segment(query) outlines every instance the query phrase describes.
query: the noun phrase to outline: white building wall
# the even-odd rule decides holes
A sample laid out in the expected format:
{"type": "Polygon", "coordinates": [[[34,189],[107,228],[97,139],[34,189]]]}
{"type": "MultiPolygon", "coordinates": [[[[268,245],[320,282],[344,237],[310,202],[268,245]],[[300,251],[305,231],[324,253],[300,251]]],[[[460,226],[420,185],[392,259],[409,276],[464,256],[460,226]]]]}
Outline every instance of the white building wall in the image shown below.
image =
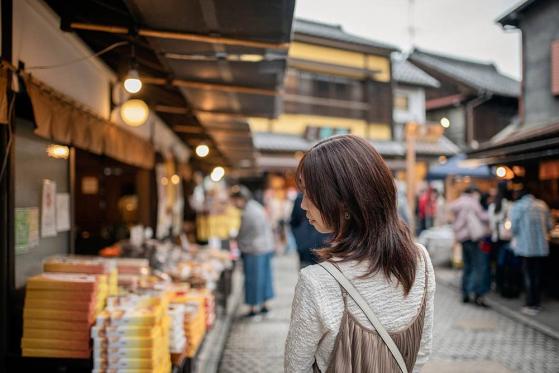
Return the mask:
{"type": "Polygon", "coordinates": [[[404,95],[408,97],[408,110],[400,110],[395,107],[393,113],[394,121],[401,124],[412,121],[419,123],[425,123],[426,119],[425,108],[425,92],[423,88],[417,87],[404,87],[398,86],[395,90],[395,97],[398,95],[404,95]]]}
{"type": "Polygon", "coordinates": [[[55,65],[64,63],[90,55],[94,54],[76,35],[60,31],[60,19],[45,3],[39,0],[19,0],[13,2],[13,64],[17,66],[19,60],[25,63],[25,69],[38,79],[64,94],[83,104],[102,117],[108,119],[110,114],[110,82],[117,80],[114,74],[99,58],[90,58],[83,61],[62,67],[47,69],[33,69],[33,66],[55,65]]]}

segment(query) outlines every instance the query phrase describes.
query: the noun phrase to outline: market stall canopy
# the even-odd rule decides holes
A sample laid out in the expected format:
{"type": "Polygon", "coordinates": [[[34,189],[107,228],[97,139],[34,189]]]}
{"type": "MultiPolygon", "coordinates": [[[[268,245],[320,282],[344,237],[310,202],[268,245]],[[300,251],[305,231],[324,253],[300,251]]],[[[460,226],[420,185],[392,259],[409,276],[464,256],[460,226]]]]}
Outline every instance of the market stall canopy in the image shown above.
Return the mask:
{"type": "Polygon", "coordinates": [[[522,124],[518,121],[512,123],[486,143],[482,144],[478,149],[473,150],[468,153],[468,157],[476,159],[480,162],[486,164],[494,164],[520,161],[534,159],[542,159],[559,156],[559,122],[555,121],[547,123],[522,124]]]}
{"type": "Polygon", "coordinates": [[[478,165],[473,162],[468,162],[465,154],[461,153],[451,158],[444,164],[431,167],[427,175],[428,180],[440,179],[444,179],[448,176],[467,176],[477,178],[494,178],[488,166],[482,165],[478,165]]]}
{"type": "MultiPolygon", "coordinates": [[[[75,31],[96,50],[115,41],[127,39],[136,45],[136,58],[142,80],[149,85],[146,100],[159,115],[193,146],[210,139],[231,166],[254,165],[254,151],[249,127],[244,117],[276,117],[279,111],[281,96],[279,92],[283,81],[293,18],[294,0],[275,0],[263,2],[256,0],[238,0],[233,5],[226,0],[194,1],[169,0],[163,4],[148,0],[112,1],[88,1],[75,5],[53,0],[48,0],[49,4],[61,15],[63,29],[75,31]],[[234,129],[229,137],[226,131],[228,127],[234,129]]],[[[120,76],[124,76],[129,66],[130,52],[107,54],[106,61],[120,76]]]]}

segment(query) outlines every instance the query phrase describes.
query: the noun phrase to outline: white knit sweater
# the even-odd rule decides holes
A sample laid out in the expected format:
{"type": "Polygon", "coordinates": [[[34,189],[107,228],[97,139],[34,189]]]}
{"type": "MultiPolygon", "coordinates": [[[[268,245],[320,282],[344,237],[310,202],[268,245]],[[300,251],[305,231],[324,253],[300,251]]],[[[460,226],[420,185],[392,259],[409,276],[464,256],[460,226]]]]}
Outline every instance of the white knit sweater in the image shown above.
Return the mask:
{"type": "MultiPolygon", "coordinates": [[[[340,327],[344,306],[340,287],[334,278],[319,265],[312,265],[301,270],[292,306],[291,323],[286,343],[285,360],[285,373],[304,373],[311,372],[315,358],[322,373],[327,370],[336,337],[340,327]]],[[[418,259],[416,279],[409,294],[405,298],[402,286],[396,286],[394,281],[389,283],[381,272],[366,279],[357,279],[367,271],[367,263],[348,262],[338,264],[340,269],[352,282],[371,307],[387,331],[392,332],[405,328],[413,321],[420,309],[424,291],[425,267],[423,259],[418,259]]],[[[428,281],[425,321],[420,348],[414,371],[419,371],[431,353],[435,284],[434,272],[426,250],[422,248],[427,259],[428,281]]],[[[362,325],[373,328],[367,318],[348,295],[347,299],[349,311],[362,325]]]]}

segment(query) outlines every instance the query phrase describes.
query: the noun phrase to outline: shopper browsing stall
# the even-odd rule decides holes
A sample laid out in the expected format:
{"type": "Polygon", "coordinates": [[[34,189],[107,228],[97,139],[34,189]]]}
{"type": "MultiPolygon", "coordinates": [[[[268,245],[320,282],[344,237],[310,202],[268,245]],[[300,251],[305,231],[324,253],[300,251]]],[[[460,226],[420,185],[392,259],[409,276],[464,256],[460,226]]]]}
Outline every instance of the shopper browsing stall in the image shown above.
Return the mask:
{"type": "Polygon", "coordinates": [[[513,248],[516,254],[522,258],[526,292],[526,305],[522,308],[522,312],[531,316],[535,316],[541,310],[541,288],[542,283],[544,258],[549,255],[549,248],[548,235],[553,226],[549,209],[545,202],[535,198],[525,186],[520,184],[515,192],[517,199],[510,211],[512,232],[514,241],[513,248]]]}
{"type": "Polygon", "coordinates": [[[249,305],[250,310],[247,316],[251,317],[256,315],[260,306],[259,312],[268,313],[266,302],[274,297],[272,278],[271,260],[274,248],[272,230],[263,206],[254,200],[249,190],[243,186],[234,186],[231,191],[231,198],[234,205],[242,211],[241,224],[237,237],[238,246],[242,254],[245,277],[245,303],[249,305]]]}

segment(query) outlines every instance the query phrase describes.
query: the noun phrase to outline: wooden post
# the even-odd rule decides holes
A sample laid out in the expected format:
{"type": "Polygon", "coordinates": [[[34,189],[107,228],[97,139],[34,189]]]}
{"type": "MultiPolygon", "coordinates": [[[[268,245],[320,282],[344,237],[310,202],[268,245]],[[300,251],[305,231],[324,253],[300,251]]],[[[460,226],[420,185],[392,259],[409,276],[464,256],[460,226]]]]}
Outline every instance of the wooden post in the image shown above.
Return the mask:
{"type": "Polygon", "coordinates": [[[416,224],[415,219],[415,200],[416,178],[415,165],[416,161],[415,144],[417,133],[417,124],[414,122],[408,122],[405,127],[406,131],[406,170],[407,192],[408,205],[410,212],[409,226],[413,235],[415,235],[415,228],[416,224]]]}

